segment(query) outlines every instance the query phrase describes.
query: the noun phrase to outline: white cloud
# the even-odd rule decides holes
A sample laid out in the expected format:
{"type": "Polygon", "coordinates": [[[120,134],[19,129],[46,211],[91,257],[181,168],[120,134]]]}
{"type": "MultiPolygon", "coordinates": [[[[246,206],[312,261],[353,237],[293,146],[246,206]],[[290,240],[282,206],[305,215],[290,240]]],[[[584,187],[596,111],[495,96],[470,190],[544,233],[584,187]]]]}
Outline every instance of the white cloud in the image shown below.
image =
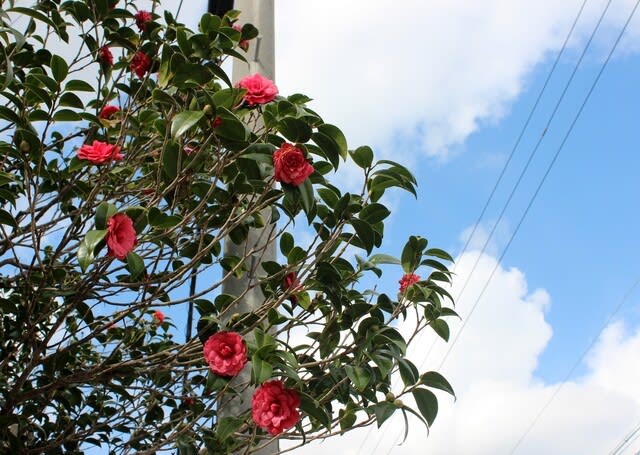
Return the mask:
{"type": "MultiPolygon", "coordinates": [[[[358,430],[345,436],[310,445],[293,452],[308,455],[336,452],[349,455],[366,454],[387,454],[392,447],[391,454],[413,454],[422,453],[455,455],[470,454],[479,455],[508,454],[559,384],[546,384],[534,375],[538,360],[552,336],[552,328],[545,319],[545,314],[550,305],[550,296],[542,289],[528,290],[526,276],[518,269],[499,267],[490,285],[441,372],[451,381],[459,398],[456,402],[440,393],[440,412],[429,436],[417,419],[412,420],[407,441],[401,446],[392,446],[402,428],[402,419],[388,422],[379,430],[358,430]],[[357,452],[365,437],[366,441],[361,451],[357,452]]],[[[640,419],[640,395],[637,386],[640,376],[637,354],[640,350],[640,330],[628,331],[621,322],[609,326],[598,341],[587,361],[588,370],[584,376],[566,382],[539,421],[515,453],[519,455],[609,453],[640,419]]],[[[493,257],[484,255],[457,309],[464,319],[496,263],[493,257]]],[[[459,259],[452,294],[456,296],[479,253],[471,251],[459,259]]],[[[448,345],[438,341],[422,370],[437,370],[448,345]]],[[[420,365],[434,338],[429,334],[427,338],[417,340],[410,352],[415,362],[420,365]]],[[[460,331],[461,322],[452,322],[452,338],[460,331]]],[[[631,447],[640,448],[640,440],[631,447]]]]}
{"type": "MultiPolygon", "coordinates": [[[[461,144],[484,123],[496,121],[508,111],[509,106],[522,91],[533,68],[560,47],[582,1],[524,0],[516,2],[489,0],[481,2],[420,0],[367,2],[360,0],[346,2],[337,0],[307,1],[280,0],[276,6],[277,80],[282,93],[303,92],[316,99],[315,106],[325,119],[344,128],[352,146],[368,143],[383,148],[388,156],[408,158],[402,147],[392,146],[401,137],[419,134],[421,147],[427,155],[446,157],[452,146],[461,144]]],[[[605,1],[589,2],[573,44],[581,44],[603,7],[605,1]]],[[[620,25],[630,8],[631,0],[615,3],[606,24],[611,27],[620,25]]]]}

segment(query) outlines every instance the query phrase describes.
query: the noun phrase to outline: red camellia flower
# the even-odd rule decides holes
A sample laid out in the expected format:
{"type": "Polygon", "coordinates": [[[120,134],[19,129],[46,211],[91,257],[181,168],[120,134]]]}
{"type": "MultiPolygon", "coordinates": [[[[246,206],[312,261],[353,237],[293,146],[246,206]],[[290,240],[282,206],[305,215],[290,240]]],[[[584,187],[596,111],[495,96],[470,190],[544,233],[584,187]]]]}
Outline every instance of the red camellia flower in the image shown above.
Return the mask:
{"type": "Polygon", "coordinates": [[[243,339],[238,333],[234,332],[221,331],[216,333],[208,338],[204,345],[204,356],[211,370],[216,374],[220,376],[235,376],[240,373],[247,361],[246,347],[243,339]]]}
{"type": "Polygon", "coordinates": [[[256,105],[265,104],[273,100],[278,93],[278,90],[274,83],[270,80],[257,73],[257,74],[250,76],[245,76],[238,82],[237,87],[246,89],[248,91],[244,96],[244,101],[249,105],[256,105]]]}
{"type": "Polygon", "coordinates": [[[105,238],[108,248],[108,255],[121,260],[125,259],[127,254],[132,251],[137,242],[135,230],[131,218],[122,213],[118,213],[109,218],[107,229],[107,233],[105,238]]]}
{"type": "Polygon", "coordinates": [[[420,281],[420,276],[413,274],[406,274],[399,280],[400,288],[400,293],[404,293],[409,286],[419,281],[420,281]]]}
{"type": "Polygon", "coordinates": [[[214,129],[218,127],[222,124],[222,119],[220,116],[216,116],[214,120],[212,121],[211,125],[214,129]]]}
{"type": "Polygon", "coordinates": [[[158,321],[159,324],[162,324],[164,321],[165,317],[164,313],[158,310],[156,311],[155,311],[153,315],[154,319],[158,321]]]}
{"type": "Polygon", "coordinates": [[[100,48],[98,55],[98,60],[104,65],[109,67],[113,65],[113,56],[108,46],[104,46],[100,48]]]}
{"type": "Polygon", "coordinates": [[[77,152],[77,157],[80,159],[87,160],[94,164],[102,164],[111,160],[118,161],[123,159],[123,155],[120,154],[120,147],[115,145],[110,144],[94,140],[92,145],[84,144],[77,152]]]}
{"type": "MultiPolygon", "coordinates": [[[[284,286],[285,290],[287,290],[292,293],[296,293],[301,291],[301,286],[299,281],[295,272],[290,272],[285,276],[284,281],[284,286]]],[[[297,295],[291,295],[289,298],[292,304],[297,304],[298,300],[297,295]]]]}
{"type": "Polygon", "coordinates": [[[134,16],[134,17],[136,24],[140,31],[145,32],[147,29],[147,24],[152,21],[152,16],[150,12],[143,10],[139,10],[134,16]]]}
{"type": "Polygon", "coordinates": [[[114,114],[120,111],[119,107],[112,105],[107,105],[102,108],[102,109],[99,115],[99,118],[104,119],[111,119],[113,115],[114,114]]]}
{"type": "Polygon", "coordinates": [[[141,51],[137,51],[130,63],[130,68],[138,77],[142,79],[147,71],[148,71],[151,65],[151,59],[145,54],[141,51]]]}
{"type": "Polygon", "coordinates": [[[298,186],[302,184],[314,171],[313,165],[307,162],[303,153],[300,149],[293,145],[285,142],[281,147],[274,152],[273,159],[275,175],[276,181],[298,186]]]}
{"type": "MultiPolygon", "coordinates": [[[[249,47],[249,40],[247,39],[241,39],[239,42],[239,46],[242,50],[247,51],[249,47]]],[[[241,32],[242,32],[242,27],[239,25],[234,25],[233,28],[238,31],[241,32]]]]}
{"type": "Polygon", "coordinates": [[[297,409],[300,405],[300,398],[297,392],[292,389],[286,389],[282,381],[278,380],[272,380],[264,383],[258,387],[253,396],[252,401],[252,416],[257,425],[266,430],[273,435],[277,435],[294,426],[301,417],[297,409]]]}

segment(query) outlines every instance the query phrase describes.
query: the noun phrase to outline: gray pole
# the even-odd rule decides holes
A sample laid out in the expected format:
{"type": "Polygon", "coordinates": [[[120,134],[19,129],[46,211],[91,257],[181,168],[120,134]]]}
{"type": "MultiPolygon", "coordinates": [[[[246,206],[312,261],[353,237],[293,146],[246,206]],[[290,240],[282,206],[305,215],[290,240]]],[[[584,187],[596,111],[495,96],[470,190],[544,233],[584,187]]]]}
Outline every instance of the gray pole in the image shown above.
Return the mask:
{"type": "MultiPolygon", "coordinates": [[[[242,314],[256,310],[264,303],[264,297],[259,286],[255,286],[258,277],[265,274],[260,266],[263,261],[276,261],[276,250],[274,242],[269,241],[273,231],[273,226],[270,222],[270,210],[265,210],[262,214],[265,220],[265,227],[261,229],[251,229],[245,243],[236,246],[228,237],[224,243],[224,254],[242,258],[246,256],[246,252],[252,250],[257,252],[247,258],[249,271],[240,278],[230,277],[223,284],[223,293],[238,296],[246,292],[243,298],[229,314],[237,313],[242,314]]],[[[255,39],[250,41],[250,46],[247,55],[248,64],[237,60],[233,62],[232,77],[234,84],[246,75],[258,73],[271,80],[275,80],[274,0],[236,0],[233,8],[242,12],[238,24],[250,23],[258,28],[260,35],[255,39]]],[[[219,417],[239,415],[251,408],[251,400],[254,389],[246,386],[250,380],[250,364],[233,380],[242,391],[239,396],[223,403],[219,417]]],[[[277,440],[252,453],[259,455],[271,455],[279,452],[279,445],[277,440]]]]}

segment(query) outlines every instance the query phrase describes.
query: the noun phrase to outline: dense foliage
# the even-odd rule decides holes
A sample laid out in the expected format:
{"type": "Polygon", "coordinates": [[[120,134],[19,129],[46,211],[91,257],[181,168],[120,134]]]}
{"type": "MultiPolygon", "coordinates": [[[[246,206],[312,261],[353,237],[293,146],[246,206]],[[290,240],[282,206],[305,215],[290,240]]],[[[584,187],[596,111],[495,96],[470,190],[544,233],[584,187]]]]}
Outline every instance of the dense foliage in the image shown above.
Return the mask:
{"type": "Polygon", "coordinates": [[[189,30],[169,13],[138,11],[134,2],[40,0],[30,9],[2,1],[0,37],[0,152],[0,450],[4,453],[80,453],[95,445],[110,453],[150,452],[178,447],[180,453],[250,451],[276,436],[305,442],[376,422],[379,426],[395,412],[413,413],[430,426],[438,413],[433,387],[453,393],[447,381],[436,372],[420,372],[406,357],[407,341],[393,323],[413,312],[419,316],[415,332],[430,327],[447,340],[449,328],[443,318],[456,313],[445,305],[449,255],[416,236],[409,238],[398,259],[380,252],[388,211],[383,196],[392,187],[415,193],[415,179],[407,169],[394,162],[375,159],[369,146],[349,150],[343,133],[308,107],[303,94],[278,95],[276,86],[258,74],[234,86],[220,64],[227,58],[241,59],[259,32],[233,11],[223,18],[204,14],[196,31],[189,30]],[[331,183],[335,171],[347,161],[362,172],[359,192],[350,192],[331,183]],[[225,399],[255,388],[252,408],[232,416],[224,412],[225,399]],[[236,255],[224,254],[225,241],[240,245],[253,233],[260,232],[265,241],[236,255]],[[403,281],[397,295],[381,294],[375,287],[383,272],[403,281]],[[255,311],[242,312],[237,304],[258,286],[264,301],[255,311]],[[192,304],[198,313],[197,329],[188,328],[186,338],[174,323],[185,318],[192,304]],[[252,274],[243,293],[224,293],[226,281],[252,274]],[[305,227],[316,236],[308,245],[291,233],[305,227]],[[259,260],[273,243],[279,248],[278,260],[259,260]],[[415,411],[400,401],[405,393],[415,397],[415,411]]]}

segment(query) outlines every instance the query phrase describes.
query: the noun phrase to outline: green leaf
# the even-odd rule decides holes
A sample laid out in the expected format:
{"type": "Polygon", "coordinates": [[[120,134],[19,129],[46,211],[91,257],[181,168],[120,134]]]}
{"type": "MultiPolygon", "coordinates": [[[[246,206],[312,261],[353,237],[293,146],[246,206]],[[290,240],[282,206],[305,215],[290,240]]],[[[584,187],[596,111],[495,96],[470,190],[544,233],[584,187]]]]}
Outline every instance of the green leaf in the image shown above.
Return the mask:
{"type": "Polygon", "coordinates": [[[398,259],[390,255],[384,254],[376,254],[369,257],[368,261],[375,265],[382,264],[389,264],[400,265],[402,262],[398,259]]]}
{"type": "Polygon", "coordinates": [[[310,180],[306,179],[302,184],[297,187],[300,194],[300,200],[302,204],[303,210],[308,214],[310,213],[315,203],[314,195],[313,191],[313,187],[310,180]]]}
{"type": "Polygon", "coordinates": [[[178,174],[180,153],[179,152],[179,146],[174,142],[172,142],[164,149],[162,157],[163,165],[163,169],[166,175],[172,180],[176,178],[178,174]]]}
{"type": "Polygon", "coordinates": [[[117,209],[115,205],[107,202],[101,202],[98,206],[96,210],[95,221],[96,228],[102,230],[107,228],[107,220],[116,213],[117,213],[117,209]]]}
{"type": "Polygon", "coordinates": [[[343,159],[346,159],[348,150],[346,138],[342,132],[339,128],[333,125],[329,124],[323,124],[318,127],[318,131],[323,134],[329,137],[337,144],[340,154],[343,159]]]}
{"type": "Polygon", "coordinates": [[[428,425],[431,426],[436,418],[438,410],[438,404],[436,396],[430,391],[422,388],[418,388],[412,392],[417,405],[420,412],[427,422],[428,425]]]}
{"type": "Polygon", "coordinates": [[[286,232],[285,232],[281,235],[280,242],[280,249],[283,255],[286,257],[294,246],[294,241],[293,237],[290,233],[286,232]]]}
{"type": "Polygon", "coordinates": [[[177,215],[167,215],[157,208],[154,207],[149,210],[148,215],[148,220],[150,225],[155,228],[162,229],[170,228],[175,226],[181,222],[182,218],[177,215]]]}
{"type": "Polygon", "coordinates": [[[222,441],[224,441],[231,436],[241,427],[244,422],[244,420],[240,418],[231,416],[227,416],[219,419],[216,424],[216,431],[218,438],[222,441]]]}
{"type": "Polygon", "coordinates": [[[51,58],[50,64],[53,76],[55,80],[59,83],[63,81],[67,77],[69,68],[65,60],[61,57],[57,55],[53,55],[51,58]]]}
{"type": "Polygon", "coordinates": [[[371,148],[367,146],[362,146],[349,153],[354,161],[360,168],[366,169],[370,167],[372,163],[373,159],[373,152],[371,148]]]}
{"type": "Polygon", "coordinates": [[[93,86],[86,82],[82,80],[71,80],[66,83],[64,90],[67,91],[77,91],[94,92],[97,90],[93,86]]]}
{"type": "Polygon", "coordinates": [[[5,184],[11,183],[17,180],[17,179],[14,175],[4,172],[0,171],[0,186],[3,185],[7,185],[5,184]]]}
{"type": "Polygon", "coordinates": [[[415,384],[420,379],[418,370],[412,362],[406,359],[398,359],[399,371],[402,379],[405,386],[411,386],[415,384]]]}
{"type": "Polygon", "coordinates": [[[78,113],[69,109],[61,109],[56,112],[53,116],[53,121],[81,121],[82,119],[78,113]]]}
{"type": "Polygon", "coordinates": [[[430,256],[438,257],[438,258],[452,262],[454,261],[452,257],[445,251],[437,248],[432,248],[427,250],[426,250],[424,254],[430,256]]]}
{"type": "Polygon", "coordinates": [[[62,94],[60,98],[60,105],[63,106],[76,108],[80,109],[84,109],[84,104],[80,98],[72,92],[67,92],[62,94]]]}
{"type": "Polygon", "coordinates": [[[448,341],[450,334],[450,330],[447,322],[442,319],[437,319],[430,322],[429,324],[433,329],[443,340],[448,341]]]}
{"type": "Polygon", "coordinates": [[[99,243],[103,240],[107,233],[107,230],[94,230],[87,232],[84,240],[80,243],[77,254],[80,267],[83,272],[87,270],[89,266],[94,260],[95,249],[99,243]]]}
{"type": "Polygon", "coordinates": [[[257,384],[261,384],[266,381],[272,377],[273,368],[272,365],[258,357],[257,355],[252,355],[252,368],[251,373],[252,379],[252,383],[257,384]]]}
{"type": "Polygon", "coordinates": [[[403,249],[401,256],[401,263],[405,273],[411,273],[415,271],[419,264],[423,251],[427,244],[427,240],[420,237],[411,236],[403,249]]]}
{"type": "Polygon", "coordinates": [[[346,374],[353,383],[357,389],[361,392],[365,390],[371,380],[371,374],[369,370],[365,368],[361,367],[353,367],[347,364],[345,367],[346,374]]]}
{"type": "Polygon", "coordinates": [[[185,111],[176,115],[173,119],[171,126],[171,136],[175,139],[181,136],[192,127],[198,123],[205,115],[203,111],[185,111]]]}
{"type": "Polygon", "coordinates": [[[0,209],[0,224],[8,225],[13,227],[14,228],[18,228],[18,224],[10,213],[2,209],[0,209]]]}
{"type": "Polygon", "coordinates": [[[328,429],[332,428],[331,427],[331,420],[327,412],[310,396],[305,393],[299,392],[300,400],[300,408],[303,413],[311,417],[328,429]]]}
{"type": "Polygon", "coordinates": [[[383,220],[389,216],[391,212],[383,205],[378,203],[373,203],[366,206],[362,209],[358,215],[360,219],[370,224],[375,224],[383,220]]]}
{"type": "Polygon", "coordinates": [[[250,133],[245,124],[241,121],[230,111],[224,108],[219,108],[217,112],[219,115],[222,121],[218,127],[214,131],[217,136],[234,141],[246,141],[249,137],[250,133]]]}
{"type": "Polygon", "coordinates": [[[291,142],[300,143],[305,143],[312,137],[312,128],[305,122],[299,119],[288,117],[281,120],[278,126],[278,129],[283,136],[291,142]]]}
{"type": "Polygon", "coordinates": [[[135,280],[139,278],[145,270],[145,266],[144,262],[140,256],[133,252],[127,253],[126,259],[127,265],[127,269],[130,273],[131,279],[135,280]]]}
{"type": "Polygon", "coordinates": [[[424,385],[428,387],[439,389],[445,391],[450,394],[454,397],[456,397],[455,393],[450,383],[440,374],[434,371],[432,371],[423,374],[420,378],[420,382],[424,385]]]}
{"type": "Polygon", "coordinates": [[[392,416],[394,412],[398,409],[393,403],[388,402],[380,402],[373,406],[376,418],[378,428],[380,428],[383,423],[390,417],[392,416]]]}
{"type": "Polygon", "coordinates": [[[374,246],[375,240],[375,235],[373,230],[371,226],[367,223],[361,220],[355,218],[350,221],[358,237],[363,244],[368,254],[370,254],[374,246]]]}

